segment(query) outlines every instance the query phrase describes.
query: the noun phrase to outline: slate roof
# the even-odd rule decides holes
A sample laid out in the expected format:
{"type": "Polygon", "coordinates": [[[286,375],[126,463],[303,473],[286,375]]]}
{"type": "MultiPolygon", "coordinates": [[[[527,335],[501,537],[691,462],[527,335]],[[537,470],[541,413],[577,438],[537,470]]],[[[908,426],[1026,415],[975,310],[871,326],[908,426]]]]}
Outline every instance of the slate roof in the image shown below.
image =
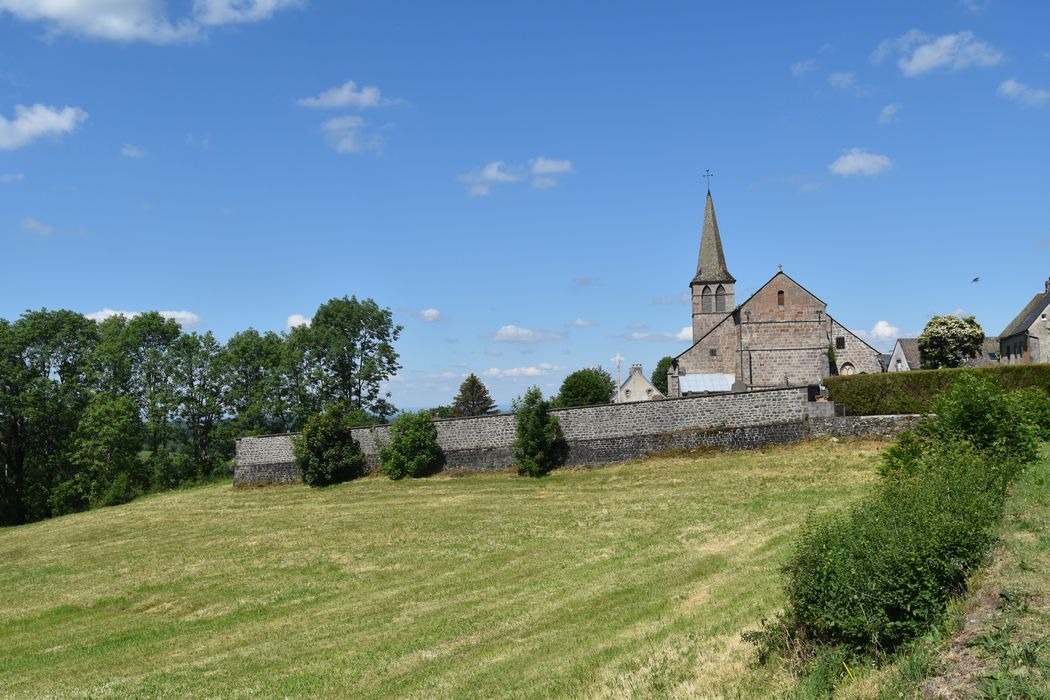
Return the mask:
{"type": "Polygon", "coordinates": [[[1020,313],[1000,334],[1000,338],[1006,338],[1013,335],[1027,331],[1035,322],[1039,316],[1050,304],[1050,291],[1036,294],[1020,313]]]}
{"type": "Polygon", "coordinates": [[[921,356],[919,351],[917,338],[899,338],[898,342],[904,355],[910,369],[915,370],[921,368],[921,356]]]}
{"type": "Polygon", "coordinates": [[[728,272],[714,208],[711,192],[707,192],[706,206],[699,253],[697,271],[693,281],[701,283],[735,283],[735,278],[728,272]]]}

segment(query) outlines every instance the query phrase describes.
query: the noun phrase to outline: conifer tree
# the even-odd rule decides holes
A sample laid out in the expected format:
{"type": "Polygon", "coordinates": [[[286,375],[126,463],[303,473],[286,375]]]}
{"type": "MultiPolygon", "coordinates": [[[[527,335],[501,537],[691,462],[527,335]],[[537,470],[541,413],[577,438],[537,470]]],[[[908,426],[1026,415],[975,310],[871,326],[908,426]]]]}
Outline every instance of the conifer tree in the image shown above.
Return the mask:
{"type": "Polygon", "coordinates": [[[487,415],[497,413],[496,404],[492,399],[487,388],[475,374],[471,373],[460,386],[459,393],[453,401],[452,408],[453,415],[458,417],[487,415]]]}

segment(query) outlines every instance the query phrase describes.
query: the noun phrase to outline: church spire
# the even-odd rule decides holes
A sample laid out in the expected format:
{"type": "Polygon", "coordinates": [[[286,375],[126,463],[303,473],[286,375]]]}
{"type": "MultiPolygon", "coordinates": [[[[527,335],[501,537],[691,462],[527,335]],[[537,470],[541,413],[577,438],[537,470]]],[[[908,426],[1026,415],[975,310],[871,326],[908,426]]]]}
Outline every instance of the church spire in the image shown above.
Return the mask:
{"type": "Polygon", "coordinates": [[[726,264],[714,209],[713,200],[709,190],[706,199],[706,206],[699,253],[697,270],[694,283],[733,283],[736,281],[728,271],[726,264]]]}

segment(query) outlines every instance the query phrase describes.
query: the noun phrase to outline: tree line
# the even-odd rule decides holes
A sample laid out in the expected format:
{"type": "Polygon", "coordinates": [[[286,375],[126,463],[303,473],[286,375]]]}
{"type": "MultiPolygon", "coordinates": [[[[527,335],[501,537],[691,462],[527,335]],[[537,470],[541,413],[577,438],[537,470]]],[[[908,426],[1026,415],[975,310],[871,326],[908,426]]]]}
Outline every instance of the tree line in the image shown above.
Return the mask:
{"type": "Polygon", "coordinates": [[[381,422],[395,412],[382,385],[400,369],[394,345],[403,329],[393,323],[391,312],[370,299],[343,296],[320,305],[310,324],[281,333],[244,330],[222,344],[210,333],[185,332],[178,323],[153,311],[129,318],[118,315],[96,322],[68,309],[28,311],[13,322],[0,318],[0,525],[20,524],[97,506],[125,502],[141,493],[172,488],[229,473],[236,438],[300,430],[308,417],[337,402],[354,410],[362,421],[381,422]]]}

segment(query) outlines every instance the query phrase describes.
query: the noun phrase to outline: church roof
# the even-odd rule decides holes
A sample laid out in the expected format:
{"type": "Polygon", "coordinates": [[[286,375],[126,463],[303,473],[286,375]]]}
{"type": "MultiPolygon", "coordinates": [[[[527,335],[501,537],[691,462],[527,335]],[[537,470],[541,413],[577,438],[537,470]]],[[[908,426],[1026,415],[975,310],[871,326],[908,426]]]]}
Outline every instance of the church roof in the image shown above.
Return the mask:
{"type": "Polygon", "coordinates": [[[693,281],[701,283],[735,283],[734,279],[727,268],[714,209],[713,201],[710,190],[707,194],[705,212],[698,261],[697,271],[693,281]]]}
{"type": "Polygon", "coordinates": [[[1043,310],[1050,306],[1050,291],[1044,293],[1036,294],[1033,298],[1020,313],[1000,334],[1001,339],[1029,330],[1035,322],[1043,310]]]}

